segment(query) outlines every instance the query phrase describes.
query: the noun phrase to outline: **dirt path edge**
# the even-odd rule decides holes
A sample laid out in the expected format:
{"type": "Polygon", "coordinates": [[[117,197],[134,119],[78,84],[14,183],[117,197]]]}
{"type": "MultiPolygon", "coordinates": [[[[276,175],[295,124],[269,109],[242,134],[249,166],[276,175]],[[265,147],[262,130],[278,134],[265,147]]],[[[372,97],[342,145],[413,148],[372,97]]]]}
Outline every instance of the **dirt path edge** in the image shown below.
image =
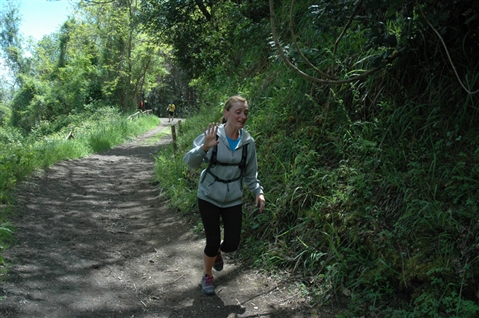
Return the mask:
{"type": "Polygon", "coordinates": [[[157,184],[153,181],[154,155],[172,141],[169,135],[154,143],[147,141],[172,125],[162,118],[159,126],[134,140],[102,153],[81,159],[61,162],[21,183],[16,193],[17,204],[11,221],[16,227],[15,244],[5,252],[6,270],[0,286],[0,316],[7,318],[47,317],[51,318],[84,317],[266,317],[335,317],[335,308],[308,308],[300,296],[290,293],[287,287],[274,279],[226,260],[225,269],[214,277],[218,295],[208,296],[202,294],[198,285],[201,275],[204,238],[191,232],[193,225],[185,218],[170,209],[157,184]]]}

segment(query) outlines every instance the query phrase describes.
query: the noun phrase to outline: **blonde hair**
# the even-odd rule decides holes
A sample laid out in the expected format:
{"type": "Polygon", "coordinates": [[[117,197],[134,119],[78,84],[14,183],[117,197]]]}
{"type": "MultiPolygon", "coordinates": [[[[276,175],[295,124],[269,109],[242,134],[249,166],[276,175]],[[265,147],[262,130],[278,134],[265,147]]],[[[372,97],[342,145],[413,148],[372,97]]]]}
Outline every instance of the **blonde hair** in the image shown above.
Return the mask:
{"type": "MultiPolygon", "coordinates": [[[[243,103],[247,105],[248,104],[247,100],[243,97],[239,95],[235,95],[230,97],[229,97],[225,104],[223,108],[223,110],[229,111],[233,105],[233,104],[238,102],[243,103]]],[[[221,121],[223,124],[226,123],[226,118],[223,116],[221,121]]]]}

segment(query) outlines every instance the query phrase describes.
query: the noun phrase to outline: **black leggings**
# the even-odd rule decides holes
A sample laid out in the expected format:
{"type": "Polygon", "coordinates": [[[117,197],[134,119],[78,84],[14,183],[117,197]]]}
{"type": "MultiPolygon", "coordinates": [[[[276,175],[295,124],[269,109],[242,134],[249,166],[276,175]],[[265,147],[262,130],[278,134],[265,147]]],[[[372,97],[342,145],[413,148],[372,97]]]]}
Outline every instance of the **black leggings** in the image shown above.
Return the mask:
{"type": "Polygon", "coordinates": [[[206,236],[206,245],[204,252],[207,256],[212,257],[216,256],[220,247],[222,252],[232,252],[238,249],[240,241],[242,221],[242,205],[225,208],[220,208],[213,204],[198,198],[198,204],[200,213],[204,227],[206,236]],[[223,222],[224,232],[224,239],[220,246],[221,237],[220,222],[220,217],[223,222]]]}

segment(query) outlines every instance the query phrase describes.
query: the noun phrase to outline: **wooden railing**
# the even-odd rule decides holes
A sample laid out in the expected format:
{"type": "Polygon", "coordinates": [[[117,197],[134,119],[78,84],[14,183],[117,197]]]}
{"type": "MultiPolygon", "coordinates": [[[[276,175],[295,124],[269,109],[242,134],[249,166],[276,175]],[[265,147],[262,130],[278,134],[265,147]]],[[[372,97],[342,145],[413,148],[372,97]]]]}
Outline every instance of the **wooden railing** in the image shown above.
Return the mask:
{"type": "Polygon", "coordinates": [[[128,120],[132,120],[132,119],[137,117],[141,115],[144,115],[152,113],[152,110],[150,109],[144,111],[140,110],[133,114],[128,117],[128,120]]]}

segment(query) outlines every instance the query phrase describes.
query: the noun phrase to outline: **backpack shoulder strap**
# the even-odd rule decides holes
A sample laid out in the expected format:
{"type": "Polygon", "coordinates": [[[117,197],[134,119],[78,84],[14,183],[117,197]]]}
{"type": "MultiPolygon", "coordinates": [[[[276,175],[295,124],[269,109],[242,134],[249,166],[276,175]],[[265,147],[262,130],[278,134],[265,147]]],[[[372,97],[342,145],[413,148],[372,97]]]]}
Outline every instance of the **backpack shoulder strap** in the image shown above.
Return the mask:
{"type": "Polygon", "coordinates": [[[247,155],[248,144],[247,144],[243,146],[242,153],[242,158],[239,164],[239,168],[241,169],[242,173],[245,172],[246,169],[247,155]]]}
{"type": "MultiPolygon", "coordinates": [[[[215,175],[210,169],[218,164],[217,158],[217,145],[213,148],[212,155],[208,165],[201,181],[202,183],[208,173],[212,175],[216,181],[222,182],[227,184],[234,181],[241,180],[246,169],[247,161],[247,148],[248,144],[247,144],[242,147],[242,156],[241,160],[239,164],[233,164],[219,163],[220,165],[233,166],[238,166],[240,170],[240,176],[234,179],[230,180],[224,180],[215,175]]],[[[218,140],[218,135],[217,138],[218,140]]]]}

